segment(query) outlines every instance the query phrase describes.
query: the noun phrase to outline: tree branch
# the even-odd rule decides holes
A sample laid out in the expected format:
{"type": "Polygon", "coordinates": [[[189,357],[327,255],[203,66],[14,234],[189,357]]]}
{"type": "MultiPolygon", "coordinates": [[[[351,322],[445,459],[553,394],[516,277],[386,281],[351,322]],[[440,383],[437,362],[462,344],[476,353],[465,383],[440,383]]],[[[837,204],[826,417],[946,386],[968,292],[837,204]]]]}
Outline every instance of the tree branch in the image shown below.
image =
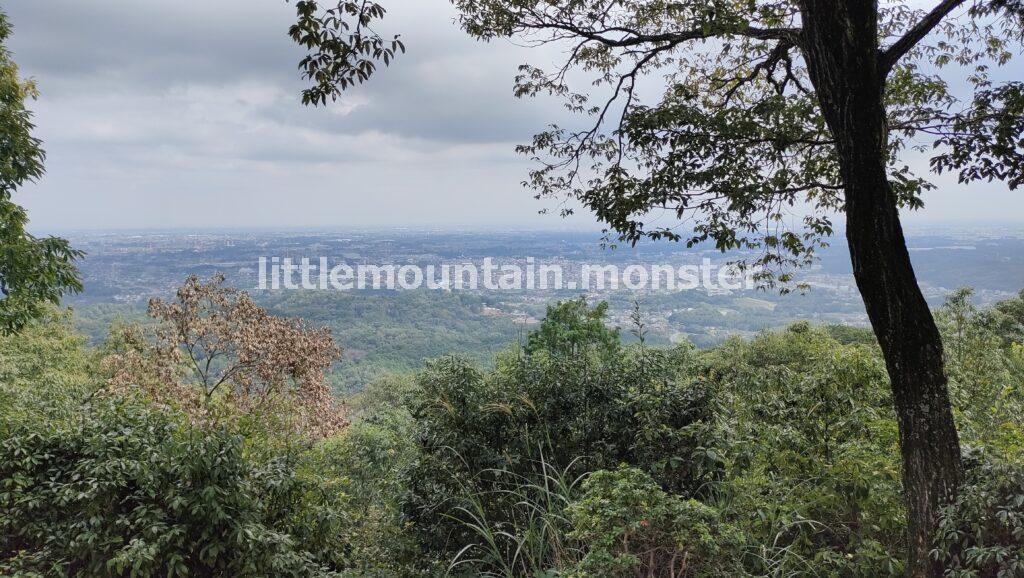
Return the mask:
{"type": "Polygon", "coordinates": [[[880,68],[883,74],[887,74],[900,58],[908,52],[941,22],[943,18],[967,0],[944,0],[923,18],[892,45],[880,53],[880,68]]]}
{"type": "Polygon", "coordinates": [[[559,30],[611,47],[629,47],[644,44],[678,44],[686,41],[706,39],[722,36],[738,36],[764,40],[782,40],[798,44],[802,31],[798,28],[773,28],[739,27],[731,29],[685,30],[684,31],[649,34],[619,26],[598,30],[593,30],[562,22],[522,23],[523,29],[540,30],[559,30]],[[617,32],[624,34],[621,38],[606,37],[606,34],[617,32]]]}

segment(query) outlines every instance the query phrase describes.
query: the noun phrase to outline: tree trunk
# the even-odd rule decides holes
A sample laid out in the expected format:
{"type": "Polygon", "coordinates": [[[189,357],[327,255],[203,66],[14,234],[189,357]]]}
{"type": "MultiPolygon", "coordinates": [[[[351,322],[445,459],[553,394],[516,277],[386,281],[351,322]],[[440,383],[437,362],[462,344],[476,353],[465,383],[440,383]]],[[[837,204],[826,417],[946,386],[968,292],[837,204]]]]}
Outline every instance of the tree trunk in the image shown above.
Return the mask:
{"type": "Polygon", "coordinates": [[[811,77],[825,117],[836,143],[845,193],[846,229],[854,275],[887,366],[899,426],[908,521],[907,576],[940,576],[943,569],[929,558],[939,507],[954,495],[962,479],[960,448],[948,395],[941,338],[930,311],[918,285],[907,250],[895,198],[887,176],[887,129],[883,98],[885,74],[878,65],[877,2],[872,0],[804,0],[801,4],[804,30],[803,49],[811,77]]]}

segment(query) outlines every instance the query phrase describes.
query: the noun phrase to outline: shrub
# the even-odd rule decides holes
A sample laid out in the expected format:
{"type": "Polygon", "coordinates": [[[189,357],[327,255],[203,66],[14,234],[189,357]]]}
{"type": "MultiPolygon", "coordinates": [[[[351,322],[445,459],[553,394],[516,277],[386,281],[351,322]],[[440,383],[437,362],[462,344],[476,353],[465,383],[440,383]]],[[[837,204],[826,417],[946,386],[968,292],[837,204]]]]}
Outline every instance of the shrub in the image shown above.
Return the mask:
{"type": "Polygon", "coordinates": [[[1012,340],[1019,338],[1020,314],[1024,307],[1019,298],[1001,302],[991,309],[979,310],[971,303],[972,293],[971,289],[960,289],[950,294],[944,304],[936,313],[936,319],[942,331],[947,360],[950,393],[961,440],[967,445],[985,447],[990,454],[999,453],[1004,460],[1024,452],[1024,366],[1020,343],[1012,340]]]}
{"type": "Polygon", "coordinates": [[[749,547],[744,561],[749,572],[756,574],[818,573],[843,576],[894,576],[902,574],[903,507],[898,456],[898,435],[884,367],[873,345],[840,345],[823,329],[797,324],[782,332],[762,334],[749,342],[734,340],[706,354],[707,374],[724,403],[719,432],[725,446],[726,478],[716,496],[729,519],[745,530],[749,547]]]}
{"type": "Polygon", "coordinates": [[[975,453],[968,458],[968,479],[955,501],[942,510],[935,548],[931,555],[941,561],[946,569],[946,576],[953,578],[1003,578],[1024,577],[1024,469],[1021,465],[992,460],[983,454],[975,453]]]}
{"type": "Polygon", "coordinates": [[[292,494],[294,473],[283,461],[256,468],[243,457],[243,439],[224,429],[199,430],[186,427],[174,416],[137,402],[99,398],[84,408],[79,419],[62,424],[17,423],[0,447],[0,573],[17,575],[126,576],[240,575],[308,576],[325,574],[312,555],[280,528],[294,504],[282,498],[292,494]]]}
{"type": "Polygon", "coordinates": [[[419,555],[406,529],[400,505],[407,487],[402,475],[415,455],[416,448],[411,434],[412,424],[409,416],[391,408],[365,413],[334,438],[326,440],[307,453],[301,472],[320,485],[310,504],[300,509],[311,520],[297,525],[296,537],[304,544],[323,544],[320,550],[331,552],[334,557],[329,560],[333,566],[372,576],[393,576],[414,574],[429,563],[419,555]]]}
{"type": "Polygon", "coordinates": [[[613,471],[599,471],[590,475],[582,484],[582,496],[568,507],[567,514],[572,530],[569,536],[582,544],[585,551],[582,559],[565,575],[575,577],[614,577],[641,576],[650,577],[735,576],[738,571],[739,534],[720,520],[716,510],[693,499],[687,499],[664,492],[649,474],[635,468],[621,467],[613,471]]]}
{"type": "MultiPolygon", "coordinates": [[[[707,488],[721,467],[712,437],[713,399],[708,389],[690,379],[695,355],[690,346],[656,350],[639,345],[609,349],[579,344],[567,347],[560,337],[556,350],[538,349],[529,354],[516,349],[499,357],[495,370],[486,372],[459,358],[447,357],[430,363],[418,379],[420,389],[413,408],[421,453],[410,469],[411,497],[406,507],[428,549],[453,554],[475,539],[464,526],[447,518],[456,508],[467,507],[466,495],[474,495],[483,502],[486,518],[497,524],[507,521],[512,495],[498,491],[509,477],[539,482],[545,475],[540,463],[560,472],[570,470],[576,475],[626,463],[647,471],[665,490],[691,497],[707,488]]],[[[581,335],[596,336],[603,345],[605,334],[588,330],[581,335]]],[[[565,337],[567,332],[547,332],[565,337]]]]}
{"type": "Polygon", "coordinates": [[[101,386],[102,380],[99,374],[97,361],[92,353],[84,348],[84,339],[73,331],[70,312],[52,309],[42,318],[28,323],[19,334],[12,336],[0,336],[0,439],[6,437],[4,429],[18,422],[35,422],[66,418],[75,414],[80,402],[101,386]]]}

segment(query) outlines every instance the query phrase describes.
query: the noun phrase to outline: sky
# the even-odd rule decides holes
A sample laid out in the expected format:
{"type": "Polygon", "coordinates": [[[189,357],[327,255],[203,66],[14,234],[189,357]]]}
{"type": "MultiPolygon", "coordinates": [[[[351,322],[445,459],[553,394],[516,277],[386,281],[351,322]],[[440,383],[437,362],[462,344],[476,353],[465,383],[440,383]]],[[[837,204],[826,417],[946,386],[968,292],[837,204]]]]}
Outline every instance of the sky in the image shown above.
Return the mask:
{"type": "MultiPolygon", "coordinates": [[[[294,17],[294,5],[280,0],[15,0],[3,4],[15,29],[9,44],[23,75],[35,78],[42,96],[30,106],[47,154],[45,177],[17,193],[36,231],[179,228],[280,228],[374,226],[453,226],[473,228],[597,228],[592,216],[583,212],[563,221],[553,201],[538,201],[521,185],[532,164],[513,150],[547,125],[565,120],[561,106],[553,100],[515,99],[511,91],[518,64],[549,65],[559,60],[558,48],[532,49],[506,41],[483,43],[471,39],[454,24],[455,12],[446,0],[392,0],[383,33],[401,32],[409,53],[339,102],[315,109],[301,106],[298,62],[304,53],[285,34],[294,17]]],[[[1024,196],[997,185],[959,186],[954,178],[936,178],[939,189],[925,196],[926,210],[907,216],[911,224],[1024,222],[1024,196]]],[[[926,157],[908,158],[913,167],[926,167],[926,157]]]]}

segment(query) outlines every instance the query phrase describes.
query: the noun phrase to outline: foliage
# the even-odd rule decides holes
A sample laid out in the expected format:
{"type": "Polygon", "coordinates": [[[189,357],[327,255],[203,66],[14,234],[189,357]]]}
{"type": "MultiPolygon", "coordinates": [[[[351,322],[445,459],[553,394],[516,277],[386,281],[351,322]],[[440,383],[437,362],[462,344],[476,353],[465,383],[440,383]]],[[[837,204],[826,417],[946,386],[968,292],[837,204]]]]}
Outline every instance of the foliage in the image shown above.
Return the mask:
{"type": "Polygon", "coordinates": [[[0,335],[0,428],[0,438],[5,437],[4,430],[17,422],[28,422],[66,418],[74,414],[78,403],[103,385],[97,355],[84,348],[84,339],[73,330],[70,311],[58,311],[51,308],[44,316],[29,322],[18,335],[0,335]]]}
{"type": "MultiPolygon", "coordinates": [[[[408,531],[401,508],[407,488],[404,474],[416,456],[412,417],[402,406],[379,400],[363,404],[352,423],[336,436],[321,443],[308,454],[303,469],[315,478],[325,480],[341,497],[330,510],[335,512],[335,523],[329,528],[304,525],[313,530],[304,535],[303,543],[317,543],[336,544],[340,554],[330,561],[337,567],[343,567],[358,575],[404,575],[415,572],[426,564],[408,531]]],[[[386,395],[392,393],[390,386],[402,380],[385,379],[370,386],[386,395]]],[[[316,514],[317,510],[311,507],[306,511],[316,514]]]]}
{"type": "Polygon", "coordinates": [[[387,65],[406,48],[397,35],[388,41],[374,31],[372,24],[384,16],[385,9],[376,2],[340,0],[334,7],[321,10],[318,0],[298,0],[296,4],[297,22],[289,28],[289,36],[310,52],[299,64],[303,77],[311,81],[313,86],[303,91],[303,104],[326,105],[328,97],[334,102],[345,88],[365,82],[375,70],[377,60],[387,65]]]}
{"type": "Polygon", "coordinates": [[[962,438],[973,445],[987,448],[989,452],[1009,457],[1024,450],[1024,367],[1021,363],[1020,344],[1015,333],[1012,313],[1019,311],[1020,298],[999,302],[991,310],[981,311],[971,303],[972,290],[960,289],[950,294],[942,307],[936,313],[946,348],[951,393],[962,438]]]}
{"type": "Polygon", "coordinates": [[[738,561],[735,557],[739,534],[721,522],[717,511],[693,499],[686,499],[666,493],[648,474],[635,468],[621,467],[613,471],[598,471],[589,476],[582,484],[582,495],[567,508],[572,538],[586,545],[586,555],[565,575],[582,577],[645,576],[653,577],[734,576],[739,572],[738,561]]]}
{"type": "Polygon", "coordinates": [[[258,468],[244,459],[241,437],[222,429],[190,430],[169,414],[130,400],[98,399],[82,409],[80,419],[61,424],[19,424],[0,445],[0,498],[2,546],[0,570],[18,575],[137,576],[158,574],[172,576],[207,574],[305,576],[324,573],[303,546],[274,525],[273,520],[289,518],[293,503],[274,501],[295,475],[286,468],[258,468]]]}
{"type": "Polygon", "coordinates": [[[609,305],[605,302],[598,303],[593,309],[588,307],[585,298],[578,299],[559,303],[548,307],[545,317],[540,326],[529,334],[524,349],[527,356],[544,350],[554,355],[571,356],[585,355],[591,351],[599,355],[616,353],[620,343],[618,331],[607,328],[604,321],[609,305]]]}
{"type": "MultiPolygon", "coordinates": [[[[621,344],[604,322],[604,308],[574,301],[553,305],[535,333],[498,357],[492,370],[452,356],[431,361],[419,375],[387,375],[348,400],[350,425],[327,436],[298,436],[274,423],[252,428],[245,420],[196,420],[132,389],[113,396],[100,388],[106,378],[97,360],[111,351],[86,350],[64,311],[30,323],[18,337],[0,337],[0,574],[105,576],[182,574],[201,575],[490,576],[821,576],[868,577],[901,575],[905,543],[897,429],[878,345],[847,331],[804,324],[707,349],[621,344]]],[[[1023,346],[1017,339],[1019,298],[983,310],[972,305],[969,291],[958,291],[937,313],[946,345],[957,421],[968,453],[969,478],[963,493],[945,509],[932,556],[946,564],[950,576],[1019,576],[1024,459],[1023,346]]],[[[151,361],[153,342],[146,339],[137,350],[140,363],[151,361]]]]}
{"type": "Polygon", "coordinates": [[[74,261],[84,254],[71,248],[67,241],[53,236],[38,238],[25,231],[28,219],[24,209],[12,201],[12,195],[24,185],[40,178],[43,174],[44,153],[39,140],[31,135],[34,128],[31,112],[25,108],[25,100],[37,97],[37,91],[33,82],[20,80],[17,67],[5,45],[11,33],[11,27],[5,14],[0,11],[0,143],[0,270],[0,333],[18,332],[32,319],[46,315],[49,304],[57,305],[64,294],[81,292],[82,287],[74,261]]]}
{"type": "MultiPolygon", "coordinates": [[[[487,373],[456,357],[431,361],[417,379],[421,390],[412,411],[418,424],[420,455],[410,472],[411,494],[408,510],[428,548],[454,552],[474,541],[460,524],[449,522],[443,513],[469,507],[462,501],[470,495],[481,502],[482,515],[495,524],[505,523],[515,493],[499,491],[511,483],[540,483],[547,469],[559,472],[587,472],[628,463],[650,472],[665,489],[686,495],[698,495],[717,474],[720,466],[711,436],[712,403],[707,391],[687,378],[695,353],[686,345],[664,350],[634,346],[614,349],[599,356],[589,353],[609,345],[606,331],[560,333],[576,342],[555,341],[556,351],[536,350],[531,355],[515,349],[500,357],[494,370],[487,373]]],[[[559,326],[579,327],[604,308],[587,308],[554,306],[559,326]],[[572,322],[563,317],[568,311],[578,317],[572,322]]],[[[527,341],[536,345],[544,343],[535,333],[527,341]]]]}
{"type": "Polygon", "coordinates": [[[765,333],[750,342],[734,340],[707,354],[708,374],[723,398],[724,412],[719,416],[727,461],[727,476],[720,488],[719,504],[731,519],[747,533],[748,549],[744,560],[749,572],[762,576],[809,572],[848,576],[900,576],[903,521],[897,431],[884,367],[874,346],[838,344],[824,330],[797,323],[782,333],[765,333]]]}
{"type": "Polygon", "coordinates": [[[1017,297],[996,303],[991,309],[985,312],[988,317],[988,322],[1003,341],[1004,346],[1008,347],[1015,343],[1019,344],[1024,343],[1024,289],[1017,297]]]}
{"type": "Polygon", "coordinates": [[[18,337],[0,337],[0,436],[8,444],[0,449],[0,575],[176,575],[183,567],[193,575],[321,575],[324,568],[353,575],[396,575],[419,562],[401,520],[400,497],[406,489],[401,475],[414,450],[411,416],[394,402],[399,379],[373,385],[380,397],[363,401],[354,425],[318,443],[275,427],[250,427],[243,421],[197,422],[131,390],[112,397],[103,387],[105,377],[98,360],[104,352],[83,349],[83,338],[71,331],[69,314],[57,314],[29,324],[18,337]]]}
{"type": "Polygon", "coordinates": [[[951,129],[935,144],[946,147],[946,152],[931,159],[931,166],[938,171],[957,171],[961,183],[978,180],[998,180],[1006,182],[1010,189],[1015,189],[1024,183],[1024,107],[1024,83],[1017,81],[978,91],[969,111],[953,117],[951,129]]]}
{"type": "Polygon", "coordinates": [[[958,578],[977,577],[1024,577],[1024,464],[1001,462],[981,453],[973,455],[967,483],[954,502],[943,509],[935,550],[931,555],[940,560],[946,569],[946,576],[958,578]]]}
{"type": "Polygon", "coordinates": [[[368,421],[376,421],[382,419],[388,419],[394,414],[411,420],[408,410],[419,391],[413,375],[405,374],[389,374],[378,378],[371,382],[358,393],[346,398],[346,403],[354,418],[364,418],[368,421]]]}
{"type": "Polygon", "coordinates": [[[831,324],[826,327],[831,337],[842,344],[863,344],[868,345],[877,343],[875,336],[870,329],[855,326],[831,324]]]}
{"type": "MultiPolygon", "coordinates": [[[[594,533],[585,535],[569,513],[582,494],[578,479],[608,479],[622,462],[646,477],[674,504],[686,504],[697,521],[705,514],[727,526],[712,560],[741,564],[739,572],[754,575],[900,576],[904,570],[905,527],[899,461],[899,437],[885,370],[876,342],[846,330],[847,344],[832,338],[835,329],[796,324],[781,333],[763,333],[751,341],[735,339],[707,352],[634,346],[604,348],[606,334],[598,331],[563,331],[588,324],[588,309],[561,304],[550,308],[557,315],[541,322],[545,335],[576,336],[577,344],[550,338],[554,351],[510,352],[488,373],[456,358],[437,360],[419,377],[420,397],[412,396],[422,452],[410,471],[412,518],[428,538],[421,538],[422,548],[456,557],[458,569],[504,576],[577,571],[598,575],[666,565],[634,557],[639,550],[600,549],[594,533]],[[690,407],[690,420],[674,421],[672,410],[690,407]],[[577,319],[559,317],[572,310],[577,319]]],[[[1019,439],[1024,423],[1005,408],[1017,408],[965,378],[970,374],[1009,392],[1019,391],[1010,372],[1017,346],[999,348],[999,339],[961,339],[951,332],[946,338],[952,356],[953,384],[965,444],[985,446],[1002,455],[1022,455],[1019,439]],[[1000,373],[985,374],[984,365],[966,360],[995,357],[1000,373]]],[[[675,551],[674,532],[661,527],[648,545],[658,554],[675,551]]],[[[989,316],[976,313],[962,317],[964,335],[985,334],[989,316]]],[[[608,537],[628,528],[609,521],[608,537]]],[[[944,326],[951,314],[946,306],[938,315],[944,326]]],[[[537,332],[526,343],[542,343],[537,332]]]]}
{"type": "Polygon", "coordinates": [[[272,415],[274,410],[293,410],[297,420],[293,427],[318,436],[330,435],[344,424],[344,418],[337,408],[325,382],[325,373],[340,353],[327,329],[307,329],[301,321],[271,316],[245,293],[223,285],[224,277],[217,275],[208,284],[191,275],[177,292],[176,301],[168,303],[153,298],[149,304],[149,315],[159,323],[149,327],[130,326],[121,336],[122,344],[104,361],[111,371],[110,385],[115,391],[141,386],[156,399],[169,402],[190,412],[195,418],[203,418],[210,410],[212,400],[217,396],[233,409],[256,417],[272,415]],[[148,340],[143,334],[144,329],[153,329],[154,337],[148,340]]]}
{"type": "Polygon", "coordinates": [[[459,505],[445,514],[466,529],[470,540],[453,558],[448,570],[475,576],[501,576],[507,578],[518,576],[549,576],[579,560],[585,546],[570,536],[571,527],[566,511],[578,493],[582,476],[574,476],[575,463],[558,471],[541,455],[536,464],[536,472],[528,476],[518,475],[506,469],[489,472],[495,479],[489,490],[474,490],[472,483],[465,485],[459,505]],[[505,505],[495,518],[493,507],[496,498],[505,505]]]}

